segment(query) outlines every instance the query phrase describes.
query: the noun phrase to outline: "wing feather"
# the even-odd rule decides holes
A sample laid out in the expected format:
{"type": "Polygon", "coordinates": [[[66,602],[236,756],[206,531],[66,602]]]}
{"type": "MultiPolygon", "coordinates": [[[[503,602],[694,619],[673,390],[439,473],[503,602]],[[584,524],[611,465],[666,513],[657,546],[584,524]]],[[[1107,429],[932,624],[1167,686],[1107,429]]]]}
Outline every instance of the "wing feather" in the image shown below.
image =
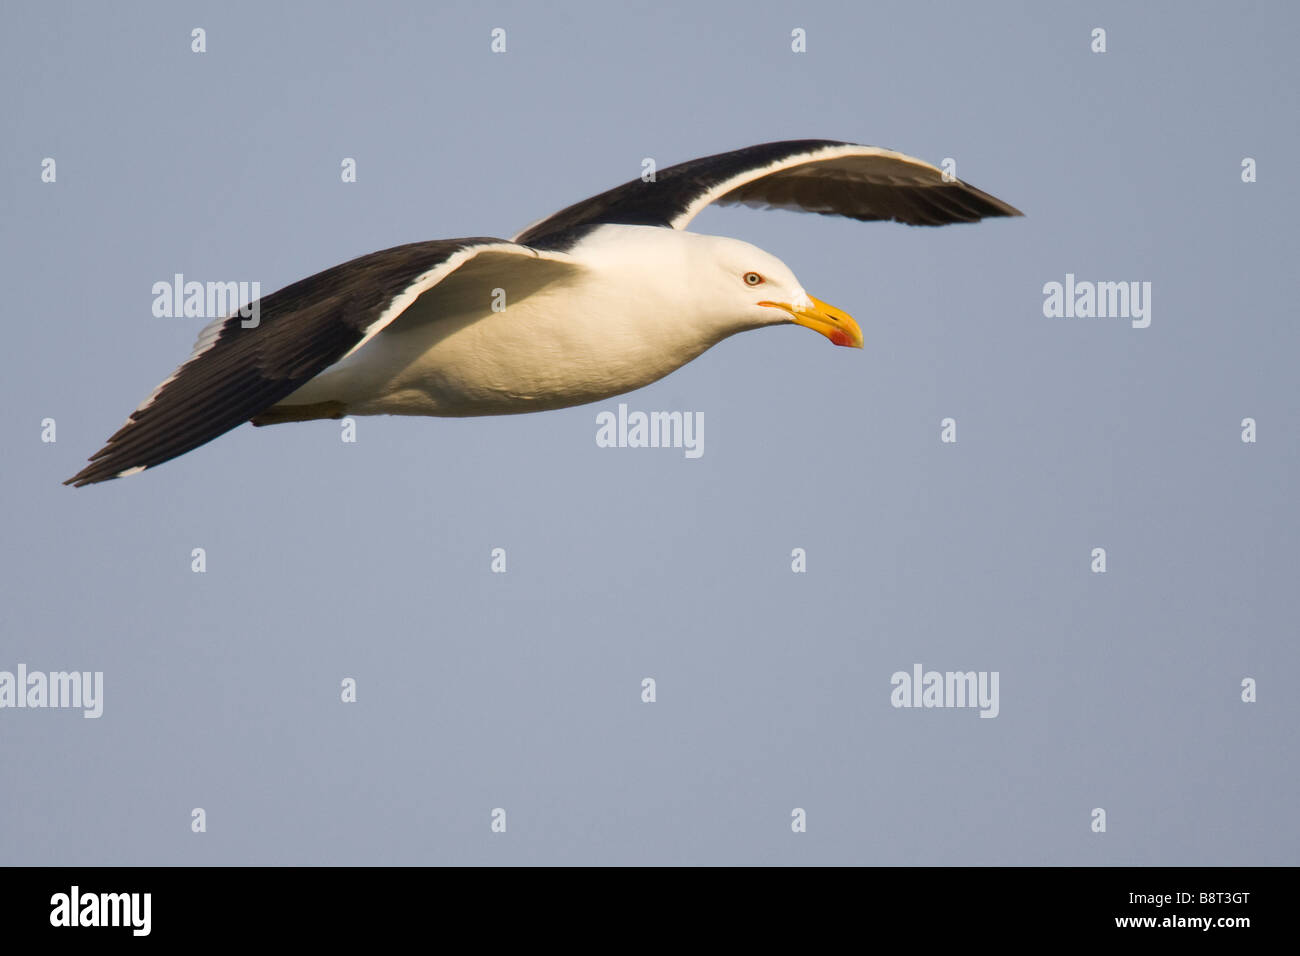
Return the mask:
{"type": "Polygon", "coordinates": [[[574,234],[575,230],[603,223],[644,224],[683,230],[704,207],[715,202],[843,216],[860,220],[891,220],[913,225],[940,225],[992,217],[1022,215],[1017,209],[958,179],[945,180],[942,170],[919,159],[885,148],[821,140],[802,140],[762,144],[681,163],[656,172],[653,182],[638,179],[567,207],[521,232],[514,241],[544,246],[574,234]]]}

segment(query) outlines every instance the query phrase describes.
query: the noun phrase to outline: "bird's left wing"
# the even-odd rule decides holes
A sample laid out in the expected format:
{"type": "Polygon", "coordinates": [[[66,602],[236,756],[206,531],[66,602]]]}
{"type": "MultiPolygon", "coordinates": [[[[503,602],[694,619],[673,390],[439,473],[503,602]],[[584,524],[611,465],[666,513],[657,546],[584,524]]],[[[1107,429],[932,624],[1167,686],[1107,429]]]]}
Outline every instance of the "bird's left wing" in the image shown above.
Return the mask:
{"type": "Polygon", "coordinates": [[[988,217],[1022,215],[1017,209],[919,159],[889,149],[825,140],[797,140],[762,144],[680,163],[574,204],[525,229],[514,241],[548,246],[584,227],[604,223],[638,224],[683,229],[709,203],[740,204],[843,216],[860,220],[892,220],[913,225],[936,225],[975,221],[988,217]]]}
{"type": "Polygon", "coordinates": [[[82,471],[64,483],[80,486],[132,474],[170,460],[229,431],[288,396],[319,373],[364,346],[426,292],[471,259],[484,252],[550,260],[558,256],[489,237],[413,243],[362,256],[295,283],[257,301],[254,320],[237,312],[202,329],[190,358],[152,392],[82,471]]]}

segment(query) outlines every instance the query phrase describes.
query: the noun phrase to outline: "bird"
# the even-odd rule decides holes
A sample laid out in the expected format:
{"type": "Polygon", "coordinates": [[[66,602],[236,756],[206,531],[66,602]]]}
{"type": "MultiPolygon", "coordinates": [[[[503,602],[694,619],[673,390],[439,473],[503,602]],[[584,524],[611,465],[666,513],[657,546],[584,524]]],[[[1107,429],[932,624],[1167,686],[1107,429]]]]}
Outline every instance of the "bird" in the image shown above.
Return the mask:
{"type": "Polygon", "coordinates": [[[742,240],[685,231],[695,216],[712,202],[928,226],[1023,215],[1019,210],[920,159],[886,148],[829,140],[791,140],[750,146],[672,165],[564,208],[507,239],[480,237],[419,241],[360,256],[280,289],[202,328],[190,356],[143,401],[81,471],[63,483],[77,487],[140,473],[202,446],[247,421],[257,426],[359,415],[480,416],[551,410],[599,401],[647,386],[736,333],[790,322],[820,333],[836,346],[863,348],[863,330],[849,314],[807,294],[791,268],[775,256],[742,240]]]}

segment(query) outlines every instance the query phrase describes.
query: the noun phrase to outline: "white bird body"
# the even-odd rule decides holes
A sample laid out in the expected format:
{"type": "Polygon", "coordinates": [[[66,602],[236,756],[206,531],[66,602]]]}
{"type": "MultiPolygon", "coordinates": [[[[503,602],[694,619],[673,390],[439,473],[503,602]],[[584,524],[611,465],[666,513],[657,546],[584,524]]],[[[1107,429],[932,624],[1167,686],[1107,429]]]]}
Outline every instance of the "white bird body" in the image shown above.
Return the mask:
{"type": "Polygon", "coordinates": [[[566,253],[522,263],[516,256],[480,256],[424,295],[366,345],[283,400],[271,412],[288,419],[294,407],[323,406],[315,417],[337,417],[329,409],[335,402],[349,415],[477,416],[547,410],[594,402],[648,385],[685,364],[730,335],[764,325],[791,321],[783,311],[746,309],[751,300],[772,296],[807,307],[812,303],[784,264],[763,250],[738,240],[635,225],[604,225],[566,253]],[[740,278],[749,270],[766,278],[761,293],[745,287],[740,278]]]}

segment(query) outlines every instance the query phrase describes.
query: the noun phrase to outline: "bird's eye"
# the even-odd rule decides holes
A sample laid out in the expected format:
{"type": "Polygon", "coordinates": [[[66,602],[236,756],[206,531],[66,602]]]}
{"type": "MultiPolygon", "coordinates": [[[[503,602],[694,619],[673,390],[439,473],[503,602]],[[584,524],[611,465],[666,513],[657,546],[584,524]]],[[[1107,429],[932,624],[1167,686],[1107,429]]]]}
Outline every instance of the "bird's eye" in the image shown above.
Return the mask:
{"type": "Polygon", "coordinates": [[[743,278],[747,285],[752,286],[756,286],[763,283],[765,281],[762,275],[755,272],[748,272],[744,274],[743,278]]]}

